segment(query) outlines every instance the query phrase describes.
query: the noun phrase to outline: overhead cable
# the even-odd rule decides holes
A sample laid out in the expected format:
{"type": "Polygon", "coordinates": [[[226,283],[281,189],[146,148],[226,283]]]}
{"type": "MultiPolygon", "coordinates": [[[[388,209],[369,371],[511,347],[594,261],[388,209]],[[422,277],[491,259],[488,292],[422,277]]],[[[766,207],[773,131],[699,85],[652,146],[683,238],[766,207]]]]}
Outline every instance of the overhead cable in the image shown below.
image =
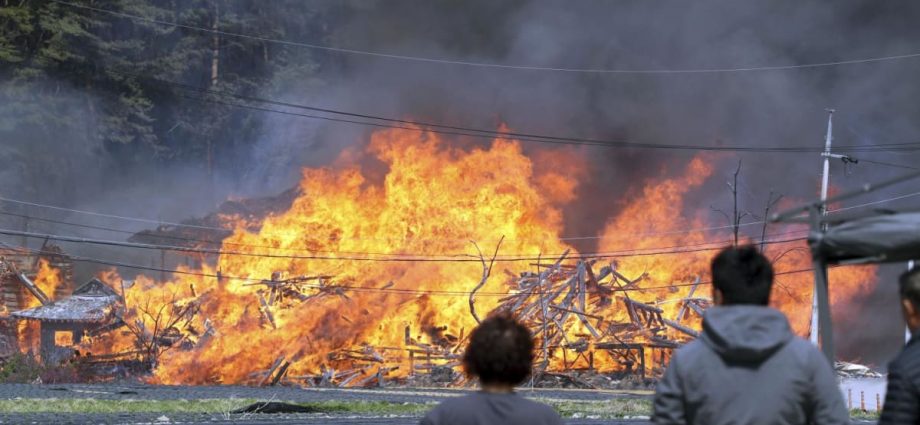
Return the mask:
{"type": "Polygon", "coordinates": [[[247,34],[160,20],[92,6],[59,0],[50,0],[54,3],[142,22],[191,30],[230,37],[240,38],[288,46],[293,46],[335,53],[413,62],[504,70],[535,71],[570,73],[639,75],[643,74],[654,75],[707,74],[741,73],[813,69],[850,65],[906,60],[920,57],[920,53],[914,52],[896,55],[877,56],[844,60],[781,65],[696,68],[623,69],[558,67],[466,61],[387,53],[292,41],[247,34]]]}

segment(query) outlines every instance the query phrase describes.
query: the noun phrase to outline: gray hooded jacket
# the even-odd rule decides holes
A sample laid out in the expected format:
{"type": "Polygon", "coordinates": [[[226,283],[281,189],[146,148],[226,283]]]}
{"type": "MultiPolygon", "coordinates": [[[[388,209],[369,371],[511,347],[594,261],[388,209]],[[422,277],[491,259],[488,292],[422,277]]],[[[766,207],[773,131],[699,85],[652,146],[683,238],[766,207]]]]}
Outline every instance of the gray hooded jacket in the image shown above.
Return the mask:
{"type": "Polygon", "coordinates": [[[702,337],[677,351],[672,358],[664,377],[657,385],[654,406],[653,422],[657,424],[691,424],[706,425],[739,424],[753,425],[768,424],[849,424],[848,414],[832,369],[821,353],[809,343],[793,335],[786,317],[779,311],[767,307],[740,305],[710,308],[704,315],[702,337]]]}

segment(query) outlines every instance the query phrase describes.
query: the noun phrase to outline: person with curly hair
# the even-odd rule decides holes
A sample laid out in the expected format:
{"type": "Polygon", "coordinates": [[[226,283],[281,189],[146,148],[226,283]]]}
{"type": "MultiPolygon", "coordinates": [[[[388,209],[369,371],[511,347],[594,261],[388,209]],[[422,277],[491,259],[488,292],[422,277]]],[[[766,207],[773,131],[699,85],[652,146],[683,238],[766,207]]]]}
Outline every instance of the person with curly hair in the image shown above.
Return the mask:
{"type": "Polygon", "coordinates": [[[526,399],[515,393],[514,388],[525,381],[531,372],[534,358],[534,342],[528,329],[508,315],[495,315],[484,320],[472,333],[462,360],[466,373],[472,378],[479,379],[480,391],[440,403],[421,420],[421,425],[485,425],[490,424],[525,425],[562,425],[562,419],[550,406],[526,399]]]}

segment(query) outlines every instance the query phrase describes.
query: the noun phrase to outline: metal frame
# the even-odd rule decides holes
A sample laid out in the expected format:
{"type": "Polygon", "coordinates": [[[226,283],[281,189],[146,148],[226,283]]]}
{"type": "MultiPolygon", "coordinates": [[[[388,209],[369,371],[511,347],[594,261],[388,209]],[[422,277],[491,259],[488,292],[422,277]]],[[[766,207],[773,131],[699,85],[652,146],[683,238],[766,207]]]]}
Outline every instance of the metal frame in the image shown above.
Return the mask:
{"type": "Polygon", "coordinates": [[[914,172],[875,184],[865,184],[860,189],[844,193],[834,197],[813,202],[773,216],[769,219],[773,222],[787,222],[809,223],[811,230],[809,237],[809,243],[812,247],[813,264],[815,273],[815,291],[818,307],[818,321],[821,350],[829,362],[833,365],[835,358],[832,323],[829,299],[828,260],[819,255],[815,250],[816,242],[821,240],[831,220],[822,214],[827,205],[852,198],[913,179],[920,178],[920,172],[914,172]]]}

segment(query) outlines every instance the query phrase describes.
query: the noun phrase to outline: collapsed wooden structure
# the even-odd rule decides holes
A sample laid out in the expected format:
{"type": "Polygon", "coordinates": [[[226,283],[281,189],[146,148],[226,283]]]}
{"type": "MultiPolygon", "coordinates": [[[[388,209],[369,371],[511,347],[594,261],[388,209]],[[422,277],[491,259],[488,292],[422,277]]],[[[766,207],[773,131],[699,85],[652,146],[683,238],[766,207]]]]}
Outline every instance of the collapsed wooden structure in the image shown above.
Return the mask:
{"type": "MultiPolygon", "coordinates": [[[[680,323],[683,317],[668,319],[660,307],[638,301],[630,293],[644,291],[639,284],[647,275],[631,278],[619,273],[615,260],[605,264],[595,271],[600,259],[580,260],[573,264],[564,264],[567,253],[551,264],[536,264],[538,272],[525,272],[512,278],[512,295],[504,298],[496,311],[511,313],[530,328],[537,342],[538,352],[535,380],[547,374],[558,374],[550,371],[595,370],[595,354],[604,353],[620,365],[619,370],[625,374],[635,374],[643,378],[649,373],[648,360],[656,360],[657,367],[663,367],[672,350],[688,339],[697,337],[698,333],[690,327],[680,323]]],[[[708,301],[700,298],[677,300],[684,306],[697,314],[709,306],[708,301]]],[[[698,280],[691,289],[691,296],[698,284],[698,280]]]]}
{"type": "MultiPolygon", "coordinates": [[[[660,306],[639,301],[632,294],[647,291],[639,285],[648,275],[630,279],[619,272],[615,261],[603,263],[600,258],[566,263],[568,252],[554,262],[534,264],[538,271],[516,274],[506,271],[509,292],[490,313],[507,313],[516,317],[530,329],[536,341],[538,350],[533,384],[540,385],[544,380],[549,385],[596,386],[581,377],[586,374],[626,377],[645,378],[662,371],[673,349],[699,335],[687,322],[692,315],[700,317],[712,301],[694,295],[700,280],[692,282],[688,297],[667,301],[680,304],[675,317],[668,317],[660,306]],[[597,364],[596,356],[606,356],[603,367],[597,364]],[[612,369],[610,360],[617,364],[612,369]]],[[[290,376],[286,374],[298,356],[280,356],[266,369],[250,373],[250,384],[354,387],[381,386],[394,382],[422,385],[462,386],[469,383],[460,369],[462,352],[468,336],[461,329],[458,335],[451,334],[446,327],[420,329],[423,338],[413,337],[412,330],[407,325],[401,346],[374,346],[366,344],[327,353],[327,364],[317,374],[290,376]]],[[[268,307],[290,299],[305,303],[313,298],[327,296],[347,297],[347,286],[335,285],[333,276],[307,276],[285,279],[277,272],[270,280],[252,284],[263,286],[257,293],[264,322],[269,327],[275,327],[268,307]],[[312,295],[305,295],[295,284],[311,281],[312,295]]],[[[483,286],[479,285],[470,294],[471,315],[478,319],[475,310],[476,291],[483,286]]]]}
{"type": "MultiPolygon", "coordinates": [[[[505,272],[507,293],[490,313],[507,313],[516,317],[530,329],[537,343],[538,351],[533,383],[549,385],[596,386],[583,377],[587,374],[643,378],[661,371],[673,349],[698,335],[687,322],[692,315],[700,316],[711,303],[708,299],[694,296],[699,280],[693,284],[687,297],[666,301],[680,303],[677,313],[670,318],[660,303],[645,303],[636,298],[650,299],[640,283],[648,278],[647,274],[632,278],[623,275],[617,268],[616,262],[599,258],[567,261],[568,251],[553,262],[531,264],[536,270],[517,273],[505,272]]],[[[374,346],[366,344],[327,353],[326,363],[316,374],[295,376],[288,373],[303,353],[283,353],[264,369],[250,373],[247,383],[254,385],[280,385],[363,387],[403,383],[415,385],[461,386],[469,384],[461,370],[461,356],[468,337],[463,331],[431,326],[414,330],[407,326],[399,346],[374,346]]],[[[70,331],[72,345],[78,344],[84,335],[105,338],[107,332],[126,326],[121,296],[97,280],[67,296],[43,294],[27,273],[19,271],[20,264],[6,260],[2,277],[15,283],[16,290],[40,300],[40,307],[16,311],[13,318],[42,322],[42,357],[57,358],[58,349],[55,334],[70,331]]],[[[329,275],[287,277],[283,272],[276,272],[268,279],[247,284],[254,287],[255,303],[267,333],[277,328],[273,312],[326,297],[337,297],[348,301],[350,286],[329,275]]],[[[150,351],[156,351],[158,345],[194,348],[214,335],[205,320],[205,329],[197,335],[181,335],[192,327],[170,326],[132,352],[81,357],[80,362],[108,367],[127,362],[150,363],[150,351]]],[[[475,309],[477,291],[483,287],[492,271],[483,259],[483,281],[469,292],[470,313],[478,321],[475,309]]],[[[63,267],[72,280],[72,267],[59,258],[54,266],[63,267]]],[[[189,322],[198,309],[177,316],[189,322]]],[[[142,334],[147,334],[141,323],[136,325],[142,334]]],[[[24,304],[10,305],[19,310],[24,304]]]]}

